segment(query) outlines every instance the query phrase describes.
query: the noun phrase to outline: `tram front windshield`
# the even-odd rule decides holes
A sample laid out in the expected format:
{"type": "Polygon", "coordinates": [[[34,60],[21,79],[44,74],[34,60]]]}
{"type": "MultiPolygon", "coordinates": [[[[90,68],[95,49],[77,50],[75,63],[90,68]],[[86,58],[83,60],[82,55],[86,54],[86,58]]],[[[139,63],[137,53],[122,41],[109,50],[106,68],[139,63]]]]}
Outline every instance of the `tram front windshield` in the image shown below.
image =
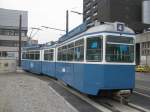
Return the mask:
{"type": "Polygon", "coordinates": [[[133,37],[117,36],[108,35],[106,39],[106,61],[109,62],[116,62],[129,63],[133,63],[134,61],[134,39],[133,37]]]}

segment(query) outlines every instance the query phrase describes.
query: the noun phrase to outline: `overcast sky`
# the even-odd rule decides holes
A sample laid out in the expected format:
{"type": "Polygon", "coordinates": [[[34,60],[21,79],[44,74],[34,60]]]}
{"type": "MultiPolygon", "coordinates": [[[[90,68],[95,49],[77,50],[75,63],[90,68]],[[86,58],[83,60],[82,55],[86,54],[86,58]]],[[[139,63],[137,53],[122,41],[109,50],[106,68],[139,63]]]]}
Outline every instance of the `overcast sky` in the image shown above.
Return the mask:
{"type": "MultiPolygon", "coordinates": [[[[28,31],[29,35],[31,31],[30,27],[35,27],[46,26],[53,27],[61,29],[65,29],[65,17],[66,17],[65,13],[67,9],[70,10],[74,10],[80,12],[82,12],[82,8],[83,0],[0,0],[0,8],[12,9],[19,10],[23,10],[28,11],[28,22],[29,30],[28,31]]],[[[65,32],[56,31],[47,29],[43,29],[43,31],[39,31],[35,37],[33,38],[39,40],[39,43],[44,43],[52,40],[56,40],[65,32]]],[[[82,23],[82,16],[74,13],[69,13],[69,29],[71,29],[78,25],[82,23]]]]}

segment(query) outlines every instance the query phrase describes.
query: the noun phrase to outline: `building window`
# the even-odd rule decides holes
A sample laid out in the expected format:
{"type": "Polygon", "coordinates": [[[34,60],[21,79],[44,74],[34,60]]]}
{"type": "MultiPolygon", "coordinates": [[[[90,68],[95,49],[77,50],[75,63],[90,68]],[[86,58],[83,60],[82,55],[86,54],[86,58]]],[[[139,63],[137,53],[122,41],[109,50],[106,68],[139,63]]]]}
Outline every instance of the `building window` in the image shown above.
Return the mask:
{"type": "Polygon", "coordinates": [[[94,12],[93,16],[97,16],[99,14],[96,12],[94,12]]]}
{"type": "Polygon", "coordinates": [[[90,2],[85,6],[88,7],[91,5],[91,2],[90,2]]]}
{"type": "Polygon", "coordinates": [[[91,17],[87,17],[86,20],[87,21],[91,19],[91,17]]]}
{"type": "MultiPolygon", "coordinates": [[[[19,36],[19,31],[17,30],[9,29],[11,30],[7,29],[8,30],[4,29],[0,29],[0,35],[13,36],[19,36]]],[[[21,31],[21,35],[24,36],[26,36],[26,31],[21,31]]]]}
{"type": "Polygon", "coordinates": [[[144,50],[142,50],[142,55],[144,55],[144,50]]]}
{"type": "Polygon", "coordinates": [[[0,57],[7,57],[7,52],[5,51],[0,51],[0,57]]]}
{"type": "Polygon", "coordinates": [[[148,42],[148,48],[150,48],[150,42],[148,42]]]}
{"type": "Polygon", "coordinates": [[[90,10],[87,10],[86,14],[89,14],[90,12],[90,10]]]}
{"type": "Polygon", "coordinates": [[[93,9],[96,9],[97,7],[97,3],[93,5],[93,9]]]}

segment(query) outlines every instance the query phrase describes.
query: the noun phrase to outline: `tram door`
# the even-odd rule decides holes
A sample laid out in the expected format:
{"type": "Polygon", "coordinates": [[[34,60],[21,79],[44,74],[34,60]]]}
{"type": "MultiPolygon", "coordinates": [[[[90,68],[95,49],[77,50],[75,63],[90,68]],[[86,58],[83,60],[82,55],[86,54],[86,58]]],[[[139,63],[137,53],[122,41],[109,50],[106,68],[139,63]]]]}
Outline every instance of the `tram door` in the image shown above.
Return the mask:
{"type": "Polygon", "coordinates": [[[70,43],[72,44],[69,44],[67,48],[68,48],[67,51],[67,60],[65,64],[66,74],[65,73],[67,80],[67,82],[71,85],[73,85],[74,75],[74,63],[72,63],[74,59],[74,43],[70,43]]]}

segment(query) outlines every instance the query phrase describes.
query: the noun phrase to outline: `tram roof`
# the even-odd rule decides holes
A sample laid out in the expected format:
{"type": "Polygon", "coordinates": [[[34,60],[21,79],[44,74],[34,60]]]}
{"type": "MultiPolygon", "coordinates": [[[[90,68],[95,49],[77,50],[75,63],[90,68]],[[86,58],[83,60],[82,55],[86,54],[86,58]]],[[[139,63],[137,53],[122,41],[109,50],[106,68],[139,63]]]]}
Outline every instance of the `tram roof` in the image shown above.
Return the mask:
{"type": "Polygon", "coordinates": [[[22,50],[40,50],[45,49],[54,48],[56,45],[56,43],[51,45],[44,44],[40,44],[28,46],[22,48],[22,50]]]}
{"type": "Polygon", "coordinates": [[[126,27],[124,23],[118,22],[110,23],[106,22],[108,23],[105,23],[93,26],[93,27],[88,28],[86,24],[87,23],[84,23],[80,25],[72,30],[67,34],[59,38],[58,43],[61,43],[69,39],[79,37],[86,35],[100,33],[113,33],[126,34],[133,35],[135,34],[133,30],[128,27],[126,27]],[[120,28],[122,29],[119,29],[120,28]]]}
{"type": "Polygon", "coordinates": [[[38,45],[33,45],[27,46],[22,48],[22,50],[41,50],[43,45],[41,44],[36,44],[38,45]]]}

